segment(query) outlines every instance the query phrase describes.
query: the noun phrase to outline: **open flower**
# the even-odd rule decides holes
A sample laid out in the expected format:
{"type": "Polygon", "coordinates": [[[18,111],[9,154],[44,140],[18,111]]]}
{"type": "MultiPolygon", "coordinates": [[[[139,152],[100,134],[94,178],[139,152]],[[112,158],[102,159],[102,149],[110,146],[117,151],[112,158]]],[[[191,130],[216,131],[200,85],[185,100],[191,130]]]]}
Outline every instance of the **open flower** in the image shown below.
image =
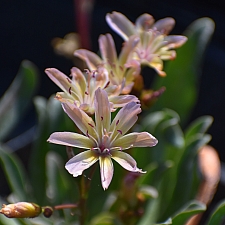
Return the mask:
{"type": "Polygon", "coordinates": [[[75,51],[74,55],[84,60],[90,70],[96,70],[100,65],[104,66],[107,70],[109,74],[110,84],[120,86],[125,82],[125,87],[123,87],[122,94],[126,94],[130,93],[134,83],[133,82],[135,78],[140,72],[140,63],[134,60],[130,60],[130,57],[132,54],[139,41],[139,38],[135,36],[131,37],[124,45],[120,54],[118,58],[117,55],[114,41],[110,33],[105,35],[100,35],[99,40],[99,46],[102,59],[96,54],[88,50],[84,49],[80,49],[75,51]]]}
{"type": "Polygon", "coordinates": [[[99,87],[105,90],[108,93],[111,109],[113,112],[116,108],[121,107],[130,102],[134,101],[139,102],[136,96],[130,95],[120,95],[124,85],[124,83],[119,87],[116,85],[109,85],[110,82],[108,76],[108,71],[102,67],[98,67],[97,70],[91,71],[87,71],[86,77],[78,68],[74,67],[71,70],[71,74],[72,80],[67,76],[58,70],[54,68],[49,68],[45,70],[46,73],[53,82],[60,87],[64,91],[56,93],[56,97],[59,101],[64,102],[68,101],[74,104],[75,103],[78,107],[84,111],[89,114],[93,114],[95,110],[94,105],[94,96],[95,92],[99,87]]]}
{"type": "Polygon", "coordinates": [[[157,144],[157,139],[150,134],[146,132],[137,133],[137,132],[126,134],[130,128],[134,125],[137,120],[137,114],[141,113],[140,104],[133,102],[131,102],[126,105],[119,111],[111,124],[111,118],[110,105],[106,91],[99,88],[95,93],[95,122],[77,106],[68,102],[62,104],[65,111],[83,133],[84,135],[68,132],[58,132],[51,134],[48,140],[49,142],[62,145],[86,149],[88,150],[80,153],[69,160],[65,166],[69,173],[73,174],[74,177],[81,175],[84,170],[92,166],[95,162],[99,160],[102,185],[103,189],[107,189],[113,177],[113,164],[111,159],[113,159],[119,163],[122,167],[129,171],[143,173],[143,171],[137,167],[136,161],[131,156],[124,152],[124,150],[134,147],[151,147],[157,144]]]}
{"type": "Polygon", "coordinates": [[[171,60],[176,57],[176,53],[173,49],[177,48],[183,45],[187,40],[186,36],[174,35],[167,35],[175,25],[175,22],[173,18],[165,18],[158,21],[154,24],[154,18],[148,14],[144,14],[138,17],[134,25],[127,17],[122,14],[118,12],[114,12],[111,14],[106,14],[106,20],[110,27],[122,37],[125,41],[129,41],[129,40],[133,35],[137,35],[140,39],[140,41],[137,46],[133,55],[132,59],[149,66],[155,69],[159,75],[164,76],[167,74],[163,71],[163,60],[171,60]]]}

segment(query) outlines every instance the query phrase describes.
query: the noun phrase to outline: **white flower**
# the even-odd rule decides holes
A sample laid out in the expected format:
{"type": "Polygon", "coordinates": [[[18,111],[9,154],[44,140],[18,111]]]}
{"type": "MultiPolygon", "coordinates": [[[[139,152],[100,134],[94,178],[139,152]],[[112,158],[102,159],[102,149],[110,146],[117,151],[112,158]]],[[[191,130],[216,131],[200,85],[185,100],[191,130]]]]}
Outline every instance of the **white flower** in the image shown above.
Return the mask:
{"type": "Polygon", "coordinates": [[[99,88],[96,90],[94,103],[95,107],[95,122],[77,106],[68,102],[62,104],[65,111],[74,122],[84,135],[70,132],[58,132],[54,133],[49,137],[48,141],[52,143],[80,148],[89,150],[80,153],[69,160],[65,166],[69,173],[73,174],[74,177],[81,175],[84,170],[92,166],[95,162],[99,160],[102,185],[103,189],[107,189],[112,179],[114,170],[113,167],[112,158],[116,161],[124,168],[129,171],[143,173],[143,171],[137,167],[136,161],[128,154],[123,151],[132,147],[151,147],[157,144],[157,139],[150,134],[146,132],[137,133],[137,132],[126,134],[138,119],[137,114],[141,113],[140,105],[135,102],[131,102],[127,104],[119,111],[111,124],[111,116],[110,105],[106,91],[99,88]]]}

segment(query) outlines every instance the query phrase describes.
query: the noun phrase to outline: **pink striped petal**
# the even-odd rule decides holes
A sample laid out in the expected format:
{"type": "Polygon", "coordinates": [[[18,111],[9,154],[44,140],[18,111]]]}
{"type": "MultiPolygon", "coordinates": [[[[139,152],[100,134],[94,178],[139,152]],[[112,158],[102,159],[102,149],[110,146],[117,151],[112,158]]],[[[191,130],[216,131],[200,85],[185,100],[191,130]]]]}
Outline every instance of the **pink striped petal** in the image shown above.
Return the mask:
{"type": "Polygon", "coordinates": [[[138,32],[146,31],[150,29],[152,26],[154,22],[154,18],[149,14],[145,13],[146,14],[143,14],[136,19],[135,26],[136,24],[136,29],[138,29],[138,32]]]}
{"type": "Polygon", "coordinates": [[[164,34],[168,34],[173,28],[175,24],[175,20],[173,18],[169,17],[162,19],[157,21],[153,26],[153,28],[157,29],[159,31],[164,34]]]}
{"type": "Polygon", "coordinates": [[[104,62],[108,63],[109,62],[111,64],[116,63],[117,59],[117,55],[114,41],[110,33],[105,35],[100,35],[99,40],[99,46],[102,58],[104,61],[104,62]]]}
{"type": "Polygon", "coordinates": [[[104,128],[107,132],[108,131],[110,126],[111,120],[111,113],[110,106],[107,93],[103,90],[100,88],[98,88],[95,92],[95,98],[94,102],[95,108],[95,115],[96,129],[100,137],[103,137],[100,135],[102,135],[104,128]]]}
{"type": "Polygon", "coordinates": [[[109,26],[118,34],[125,40],[128,40],[129,36],[135,34],[135,28],[132,22],[126,17],[122,14],[114,11],[110,14],[109,12],[106,16],[106,20],[109,26]]]}
{"type": "Polygon", "coordinates": [[[112,156],[111,158],[112,158],[117,162],[125,169],[132,172],[136,172],[145,173],[145,172],[138,168],[137,169],[137,164],[135,160],[128,154],[124,152],[118,151],[113,151],[111,152],[112,156]]]}
{"type": "Polygon", "coordinates": [[[95,156],[93,151],[89,150],[88,151],[82,152],[75,156],[66,163],[65,167],[68,171],[71,174],[75,177],[76,177],[82,174],[82,172],[92,166],[98,159],[99,158],[95,156]]]}
{"type": "Polygon", "coordinates": [[[129,102],[131,103],[126,104],[117,114],[112,123],[110,127],[110,131],[113,132],[111,136],[111,139],[112,141],[119,132],[122,136],[123,135],[134,125],[138,118],[137,115],[138,114],[141,112],[140,104],[138,104],[134,102],[129,102]]]}
{"type": "Polygon", "coordinates": [[[47,141],[51,143],[68,146],[80,148],[86,149],[90,149],[90,148],[94,147],[95,143],[89,138],[83,135],[75,133],[69,132],[56,132],[52,134],[51,134],[48,140],[47,141]]]}
{"type": "Polygon", "coordinates": [[[96,70],[98,65],[102,64],[102,61],[100,57],[96,54],[88,50],[84,49],[79,49],[74,52],[74,55],[85,61],[87,65],[90,70],[96,70]]]}
{"type": "Polygon", "coordinates": [[[69,89],[71,86],[71,82],[72,82],[69,77],[68,78],[65,74],[54,68],[49,68],[45,70],[45,72],[52,81],[60,88],[64,91],[64,92],[69,93],[69,89]]]}
{"type": "Polygon", "coordinates": [[[101,157],[100,155],[99,160],[100,166],[101,180],[103,189],[106,190],[110,184],[112,179],[114,170],[112,161],[110,157],[101,157]]]}
{"type": "Polygon", "coordinates": [[[95,138],[97,138],[98,134],[96,132],[95,128],[95,124],[91,117],[90,117],[83,111],[74,104],[72,104],[68,102],[62,104],[64,110],[67,114],[74,122],[78,128],[79,129],[86,135],[90,135],[95,138]]]}
{"type": "Polygon", "coordinates": [[[151,147],[155,146],[158,142],[158,140],[153,136],[150,133],[146,132],[137,133],[139,132],[134,132],[129,134],[128,134],[115,140],[116,141],[111,144],[114,146],[119,146],[123,148],[121,149],[125,149],[133,147],[151,147]]]}

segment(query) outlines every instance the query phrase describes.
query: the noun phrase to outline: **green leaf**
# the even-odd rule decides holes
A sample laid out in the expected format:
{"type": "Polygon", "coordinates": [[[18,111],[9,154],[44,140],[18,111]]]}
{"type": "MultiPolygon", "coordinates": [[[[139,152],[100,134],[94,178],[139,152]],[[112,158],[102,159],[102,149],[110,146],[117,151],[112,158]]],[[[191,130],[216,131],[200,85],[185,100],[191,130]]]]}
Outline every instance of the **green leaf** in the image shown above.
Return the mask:
{"type": "Polygon", "coordinates": [[[189,125],[185,133],[185,139],[187,140],[193,136],[194,135],[198,133],[205,133],[211,125],[213,121],[213,117],[209,116],[203,116],[198,118],[189,125]]]}
{"type": "Polygon", "coordinates": [[[16,196],[18,199],[18,201],[27,201],[31,200],[31,199],[28,193],[28,189],[29,183],[28,185],[27,175],[23,166],[20,160],[16,156],[15,154],[11,153],[9,153],[11,149],[5,148],[7,147],[0,146],[0,160],[2,165],[9,184],[12,191],[16,196]]]}
{"type": "Polygon", "coordinates": [[[193,215],[198,214],[205,211],[206,210],[206,206],[203,204],[197,201],[193,201],[188,204],[175,215],[172,220],[172,224],[174,225],[178,225],[185,224],[185,222],[193,216],[193,215]]]}
{"type": "Polygon", "coordinates": [[[71,183],[71,175],[65,170],[64,163],[62,159],[57,153],[53,152],[48,152],[46,159],[47,174],[48,188],[47,187],[48,196],[50,199],[52,204],[56,205],[57,204],[61,204],[65,202],[70,202],[72,198],[72,200],[74,204],[77,198],[78,200],[78,190],[76,190],[76,187],[72,181],[71,183]]]}
{"type": "Polygon", "coordinates": [[[177,58],[173,61],[167,62],[165,72],[166,70],[167,76],[164,78],[157,76],[153,84],[153,89],[157,90],[157,89],[165,85],[166,91],[159,99],[152,108],[153,111],[160,110],[165,107],[175,110],[180,116],[183,124],[188,118],[196,102],[197,98],[197,86],[198,78],[201,72],[200,68],[204,53],[208,43],[213,33],[214,29],[214,23],[211,19],[207,18],[202,18],[193,22],[187,29],[185,33],[188,37],[188,41],[181,48],[177,50],[177,58]]]}
{"type": "Polygon", "coordinates": [[[172,219],[170,217],[169,219],[162,223],[158,223],[155,225],[163,225],[172,224],[172,219]]]}
{"type": "Polygon", "coordinates": [[[223,223],[225,219],[225,200],[224,200],[218,204],[216,208],[212,213],[209,218],[208,222],[205,224],[207,225],[223,224],[223,223]]]}
{"type": "Polygon", "coordinates": [[[5,138],[18,122],[31,102],[33,96],[36,90],[38,82],[38,73],[36,68],[30,61],[24,60],[21,64],[19,71],[13,82],[3,96],[0,101],[0,140],[3,140],[5,138]]]}
{"type": "Polygon", "coordinates": [[[178,166],[177,171],[177,181],[172,200],[169,208],[167,212],[172,213],[177,210],[188,201],[192,199],[197,193],[198,187],[194,186],[194,178],[195,180],[194,174],[196,173],[195,169],[196,169],[195,165],[197,165],[197,154],[202,146],[206,144],[211,138],[211,137],[212,136],[208,135],[197,134],[192,140],[191,142],[186,145],[184,154],[183,154],[178,166]]]}
{"type": "Polygon", "coordinates": [[[49,145],[47,142],[47,138],[49,137],[48,126],[49,126],[48,121],[49,121],[46,107],[47,103],[46,99],[42,97],[36,97],[34,100],[35,105],[38,113],[38,124],[36,134],[36,139],[34,143],[29,162],[29,169],[31,180],[32,185],[34,190],[34,196],[36,197],[37,203],[41,205],[46,204],[47,204],[45,195],[46,193],[46,165],[45,161],[46,155],[49,150],[49,145]]]}

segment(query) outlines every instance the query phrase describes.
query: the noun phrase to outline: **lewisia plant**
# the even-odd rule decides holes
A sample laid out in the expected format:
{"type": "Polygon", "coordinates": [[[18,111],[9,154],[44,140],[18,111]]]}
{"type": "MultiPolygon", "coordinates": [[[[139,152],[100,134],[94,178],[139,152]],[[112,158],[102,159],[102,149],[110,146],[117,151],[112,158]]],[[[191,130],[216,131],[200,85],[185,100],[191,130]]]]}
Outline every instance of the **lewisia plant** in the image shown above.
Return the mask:
{"type": "Polygon", "coordinates": [[[179,35],[167,35],[171,31],[175,24],[175,20],[169,17],[159,20],[155,23],[154,19],[151,15],[147,14],[143,14],[137,18],[134,24],[126,17],[122,14],[118,12],[115,12],[106,14],[106,20],[109,26],[127,42],[131,37],[132,39],[135,34],[140,40],[138,44],[133,53],[132,60],[135,60],[140,63],[151,67],[155,69],[159,75],[164,76],[167,74],[163,71],[163,60],[172,60],[176,58],[176,53],[174,49],[179,47],[183,45],[187,41],[187,37],[179,35]]]}
{"type": "Polygon", "coordinates": [[[133,147],[151,147],[157,144],[157,139],[147,132],[135,132],[127,134],[129,130],[136,122],[138,118],[137,116],[141,111],[140,104],[133,102],[126,104],[116,115],[111,123],[111,115],[110,104],[107,93],[104,89],[98,88],[95,92],[94,104],[95,112],[95,121],[83,111],[78,106],[67,101],[62,103],[63,109],[74,122],[83,134],[67,132],[56,132],[50,135],[48,142],[56,144],[74,147],[83,149],[87,149],[87,150],[76,155],[67,162],[65,166],[69,173],[76,177],[82,174],[84,170],[86,170],[99,160],[102,186],[104,190],[108,188],[112,179],[114,170],[111,158],[121,165],[125,169],[132,172],[145,173],[140,169],[138,168],[135,160],[128,154],[123,151],[133,147]]]}
{"type": "Polygon", "coordinates": [[[71,79],[63,73],[58,70],[54,68],[49,68],[45,70],[45,71],[48,76],[57,86],[61,88],[63,92],[58,92],[55,98],[62,102],[68,102],[75,103],[77,107],[78,107],[82,110],[91,115],[95,113],[94,105],[94,101],[95,91],[100,87],[106,91],[109,99],[111,111],[115,111],[116,108],[121,107],[130,102],[134,101],[139,102],[138,98],[133,95],[120,95],[124,86],[125,82],[124,80],[120,86],[111,83],[109,79],[108,72],[104,67],[99,67],[94,70],[90,71],[86,70],[86,74],[82,73],[79,68],[73,67],[71,70],[71,79]]]}

